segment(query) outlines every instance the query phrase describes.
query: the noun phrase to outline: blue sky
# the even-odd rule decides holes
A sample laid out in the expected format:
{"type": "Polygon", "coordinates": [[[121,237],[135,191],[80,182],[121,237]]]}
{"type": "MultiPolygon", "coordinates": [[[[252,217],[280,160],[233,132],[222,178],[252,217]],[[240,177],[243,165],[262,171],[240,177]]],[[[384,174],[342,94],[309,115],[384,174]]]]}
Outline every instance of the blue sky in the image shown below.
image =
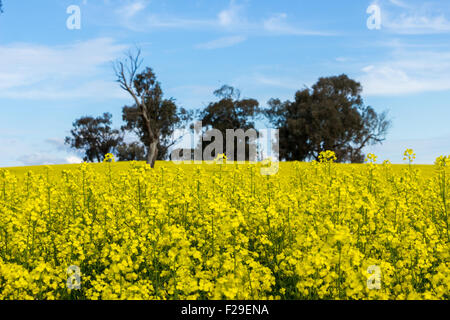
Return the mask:
{"type": "Polygon", "coordinates": [[[45,0],[39,1],[3,0],[4,13],[0,15],[0,166],[13,166],[78,162],[80,155],[63,145],[63,139],[68,134],[74,119],[86,115],[99,115],[107,110],[112,113],[115,127],[121,126],[121,107],[132,102],[115,82],[111,63],[136,45],[142,48],[145,65],[153,68],[162,84],[166,97],[174,97],[183,108],[200,108],[214,99],[212,92],[225,83],[240,88],[243,96],[255,98],[264,106],[269,98],[292,99],[296,90],[312,85],[319,77],[345,73],[362,83],[364,101],[378,111],[389,110],[393,125],[384,144],[365,150],[377,154],[380,160],[388,159],[395,163],[402,163],[402,153],[407,147],[416,150],[418,163],[432,163],[437,156],[450,152],[450,1],[357,0],[280,1],[250,0],[45,0]],[[67,9],[71,5],[78,5],[81,11],[81,30],[70,30],[66,27],[67,9]],[[370,15],[366,11],[370,5],[378,5],[381,13],[381,29],[369,29],[366,22],[370,15]]]}

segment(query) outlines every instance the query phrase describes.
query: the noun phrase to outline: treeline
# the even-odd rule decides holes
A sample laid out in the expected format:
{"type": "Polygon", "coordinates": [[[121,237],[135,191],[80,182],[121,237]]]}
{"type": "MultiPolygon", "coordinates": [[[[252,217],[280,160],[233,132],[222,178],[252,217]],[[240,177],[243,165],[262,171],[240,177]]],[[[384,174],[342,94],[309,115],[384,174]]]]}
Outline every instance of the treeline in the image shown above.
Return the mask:
{"type": "MultiPolygon", "coordinates": [[[[264,108],[256,99],[242,98],[238,89],[225,85],[213,92],[218,100],[211,102],[203,109],[187,110],[177,105],[175,99],[165,99],[162,89],[152,69],[147,67],[141,71],[142,60],[139,49],[136,54],[129,53],[126,58],[115,63],[114,68],[118,84],[131,96],[133,103],[122,108],[122,118],[124,125],[119,129],[112,128],[112,116],[108,112],[98,117],[86,116],[74,121],[70,136],[66,137],[65,143],[85,153],[84,161],[102,161],[105,154],[114,153],[119,161],[146,160],[153,168],[156,160],[169,160],[169,149],[180,140],[172,134],[178,129],[193,129],[193,121],[201,121],[206,135],[209,127],[220,131],[225,138],[227,129],[255,129],[255,122],[259,120],[269,123],[271,127],[279,130],[279,160],[296,160],[303,161],[317,158],[322,150],[334,150],[338,162],[363,162],[364,158],[363,150],[366,146],[380,143],[384,140],[390,125],[386,112],[378,113],[370,106],[365,105],[361,96],[362,88],[361,84],[344,74],[338,76],[322,77],[310,88],[304,88],[296,92],[293,101],[284,101],[274,98],[269,100],[264,108]],[[135,137],[130,143],[130,137],[135,137]]],[[[205,149],[206,145],[203,140],[198,143],[197,148],[205,149]]],[[[222,142],[225,148],[226,140],[222,142]]]]}

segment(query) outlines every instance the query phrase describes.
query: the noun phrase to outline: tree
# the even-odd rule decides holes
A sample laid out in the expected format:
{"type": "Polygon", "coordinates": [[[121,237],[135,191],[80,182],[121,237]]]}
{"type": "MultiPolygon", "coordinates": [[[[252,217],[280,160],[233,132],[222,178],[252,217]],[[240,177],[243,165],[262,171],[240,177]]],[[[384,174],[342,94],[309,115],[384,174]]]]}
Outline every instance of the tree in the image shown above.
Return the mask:
{"type": "Polygon", "coordinates": [[[390,125],[386,112],[377,114],[373,108],[365,105],[361,96],[362,88],[361,84],[351,79],[346,74],[338,76],[320,78],[311,88],[307,88],[297,91],[293,102],[289,101],[282,102],[278,99],[271,99],[267,104],[271,107],[265,111],[271,123],[279,130],[280,158],[287,160],[296,160],[317,159],[321,151],[330,150],[335,151],[338,162],[363,162],[364,158],[362,151],[365,146],[380,143],[385,140],[385,136],[390,125]]]}
{"type": "MultiPolygon", "coordinates": [[[[221,132],[223,139],[222,144],[224,150],[228,150],[227,155],[230,159],[230,153],[237,154],[237,144],[245,144],[245,160],[249,159],[250,140],[235,134],[236,143],[234,147],[225,145],[227,141],[226,137],[228,129],[238,130],[240,129],[244,131],[255,128],[254,120],[260,111],[258,101],[254,99],[240,99],[240,90],[228,85],[223,85],[222,87],[214,91],[214,95],[221,100],[216,102],[212,102],[200,113],[200,117],[203,127],[216,129],[221,132]]],[[[208,144],[206,141],[211,141],[212,139],[207,133],[203,135],[202,151],[204,151],[208,144]]],[[[207,155],[213,158],[218,155],[207,155]]]]}
{"type": "Polygon", "coordinates": [[[123,143],[119,144],[117,148],[117,152],[118,160],[121,161],[141,161],[145,160],[145,146],[144,146],[138,142],[134,141],[135,142],[127,143],[123,143]]]}
{"type": "Polygon", "coordinates": [[[104,113],[103,115],[96,118],[89,116],[82,117],[73,122],[73,128],[71,131],[71,136],[65,137],[65,143],[76,149],[84,150],[85,154],[84,160],[92,162],[96,161],[101,162],[105,154],[110,153],[114,153],[117,147],[123,140],[119,130],[111,128],[111,123],[112,115],[108,113],[104,113]]]}
{"type": "Polygon", "coordinates": [[[151,68],[148,67],[138,74],[142,61],[140,57],[141,52],[138,48],[137,54],[133,55],[130,51],[124,61],[117,61],[114,68],[117,80],[121,88],[130,94],[134,102],[133,106],[125,106],[123,109],[123,119],[126,124],[121,129],[134,132],[146,147],[146,161],[153,168],[157,159],[165,159],[167,156],[168,148],[177,142],[172,137],[174,130],[183,127],[191,117],[191,113],[182,108],[178,108],[173,99],[163,99],[163,93],[160,84],[156,79],[156,76],[151,68]]]}

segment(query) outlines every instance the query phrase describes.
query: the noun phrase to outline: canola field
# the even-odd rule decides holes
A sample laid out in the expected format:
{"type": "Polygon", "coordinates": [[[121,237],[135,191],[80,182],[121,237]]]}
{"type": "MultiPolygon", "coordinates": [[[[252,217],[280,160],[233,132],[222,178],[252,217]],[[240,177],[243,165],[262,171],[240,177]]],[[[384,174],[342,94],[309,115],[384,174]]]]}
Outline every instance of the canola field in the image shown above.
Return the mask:
{"type": "MultiPolygon", "coordinates": [[[[175,164],[171,162],[158,162],[155,169],[141,162],[107,162],[98,164],[0,169],[0,299],[450,299],[448,210],[450,203],[450,159],[441,156],[433,166],[377,164],[375,156],[369,154],[366,165],[335,164],[332,152],[324,152],[318,162],[306,163],[294,162],[280,163],[278,174],[261,175],[264,163],[175,164]]],[[[414,156],[411,150],[404,155],[412,163],[414,156]]]]}

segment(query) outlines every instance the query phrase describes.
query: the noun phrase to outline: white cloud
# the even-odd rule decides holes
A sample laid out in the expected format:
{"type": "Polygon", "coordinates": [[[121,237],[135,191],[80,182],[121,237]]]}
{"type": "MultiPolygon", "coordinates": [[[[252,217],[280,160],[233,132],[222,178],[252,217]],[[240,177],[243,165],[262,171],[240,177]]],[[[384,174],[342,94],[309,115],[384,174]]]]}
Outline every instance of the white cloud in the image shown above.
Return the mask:
{"type": "Polygon", "coordinates": [[[442,7],[439,6],[432,2],[421,3],[419,6],[413,2],[406,4],[405,2],[398,0],[390,0],[386,1],[376,1],[375,3],[381,6],[382,18],[382,28],[392,33],[401,34],[431,34],[450,33],[450,22],[447,18],[448,13],[444,12],[442,7]]]}
{"type": "Polygon", "coordinates": [[[132,20],[132,16],[122,18],[122,24],[126,27],[135,31],[150,31],[156,28],[178,28],[187,29],[185,28],[193,29],[202,28],[229,29],[242,29],[247,22],[243,13],[244,7],[235,3],[235,1],[231,1],[228,7],[218,13],[216,17],[212,17],[209,19],[204,19],[183,18],[162,14],[152,12],[147,15],[145,19],[140,18],[132,20]]]}
{"type": "Polygon", "coordinates": [[[404,2],[400,0],[389,0],[390,3],[398,7],[407,8],[411,7],[410,6],[404,2]]]}
{"type": "Polygon", "coordinates": [[[346,62],[352,59],[348,58],[349,57],[337,57],[336,56],[335,61],[339,62],[343,63],[341,62],[346,62]]]}
{"type": "Polygon", "coordinates": [[[81,158],[74,156],[68,156],[66,157],[58,155],[52,155],[48,153],[39,152],[35,152],[35,153],[24,155],[17,158],[17,161],[25,166],[44,165],[71,164],[83,162],[81,158]]]}
{"type": "Polygon", "coordinates": [[[364,94],[371,95],[396,95],[435,91],[441,91],[450,90],[450,52],[434,51],[417,51],[410,48],[408,50],[395,52],[388,60],[370,64],[362,68],[362,76],[359,77],[364,89],[364,94]]]}
{"type": "Polygon", "coordinates": [[[119,14],[123,14],[127,19],[136,16],[138,13],[143,11],[147,6],[147,5],[144,1],[140,0],[139,1],[135,1],[131,3],[127,4],[119,9],[118,12],[119,14]]]}
{"type": "Polygon", "coordinates": [[[44,100],[79,99],[104,100],[107,99],[124,99],[128,98],[126,92],[120,89],[111,77],[111,81],[98,80],[86,82],[80,84],[66,85],[63,83],[38,84],[34,87],[15,87],[4,91],[0,90],[0,98],[30,100],[44,100]]]}
{"type": "Polygon", "coordinates": [[[315,31],[307,30],[296,27],[290,25],[286,22],[287,18],[287,13],[280,13],[274,15],[267,19],[263,21],[263,28],[270,33],[281,35],[295,35],[299,36],[304,35],[320,35],[324,36],[328,35],[332,35],[332,33],[323,32],[319,31],[315,31]]]}
{"type": "Polygon", "coordinates": [[[228,37],[224,37],[210,41],[205,43],[199,44],[196,47],[200,49],[213,49],[229,47],[243,42],[247,39],[246,38],[245,36],[232,36],[228,37]]]}
{"type": "Polygon", "coordinates": [[[294,90],[298,90],[303,86],[299,83],[298,79],[294,79],[285,77],[284,78],[277,76],[267,76],[259,74],[255,74],[253,78],[256,83],[266,86],[272,87],[276,87],[294,90]]]}
{"type": "Polygon", "coordinates": [[[111,70],[110,62],[118,58],[126,48],[126,46],[117,44],[111,38],[99,38],[67,45],[53,46],[38,45],[23,43],[17,43],[0,46],[0,98],[13,98],[46,99],[72,97],[96,97],[117,96],[119,91],[114,82],[111,70]],[[111,82],[105,81],[105,69],[110,74],[111,82]]]}
{"type": "Polygon", "coordinates": [[[83,162],[83,159],[80,158],[75,156],[70,156],[66,158],[65,159],[66,163],[71,164],[78,164],[83,162]]]}
{"type": "Polygon", "coordinates": [[[157,28],[203,29],[237,33],[247,35],[292,35],[296,36],[309,35],[318,35],[324,36],[333,34],[328,32],[316,31],[304,29],[288,24],[286,13],[276,14],[264,20],[259,20],[249,21],[245,13],[245,6],[232,0],[227,7],[219,12],[215,17],[198,19],[176,17],[152,12],[147,14],[146,19],[141,16],[132,18],[121,16],[120,20],[123,26],[131,30],[143,32],[148,31],[153,31],[157,28]]]}
{"type": "Polygon", "coordinates": [[[45,142],[55,147],[57,148],[55,149],[62,151],[62,150],[66,150],[68,147],[69,146],[65,145],[65,142],[63,138],[48,138],[50,139],[46,139],[45,142]]]}
{"type": "Polygon", "coordinates": [[[188,19],[159,14],[151,13],[137,19],[130,18],[130,19],[123,18],[120,22],[122,25],[124,27],[135,32],[150,32],[156,29],[188,29],[211,28],[217,28],[217,21],[213,19],[209,20],[203,19],[188,19]]]}
{"type": "Polygon", "coordinates": [[[423,34],[442,33],[446,33],[450,32],[450,22],[444,15],[434,16],[427,16],[419,14],[410,15],[408,14],[403,14],[398,17],[394,19],[383,22],[383,26],[396,33],[403,34],[423,34]]]}
{"type": "Polygon", "coordinates": [[[242,6],[236,5],[235,1],[231,1],[230,6],[226,9],[221,11],[218,15],[218,21],[221,26],[227,27],[235,25],[242,24],[243,22],[243,17],[241,16],[241,12],[243,8],[242,6]]]}
{"type": "Polygon", "coordinates": [[[82,152],[76,150],[72,150],[69,146],[64,144],[64,138],[48,138],[43,141],[47,144],[41,144],[42,148],[37,148],[37,145],[22,135],[23,136],[17,136],[13,139],[0,139],[0,154],[11,155],[9,158],[0,158],[0,167],[5,166],[11,166],[28,165],[26,166],[39,165],[70,164],[83,162],[82,157],[82,152]]]}

